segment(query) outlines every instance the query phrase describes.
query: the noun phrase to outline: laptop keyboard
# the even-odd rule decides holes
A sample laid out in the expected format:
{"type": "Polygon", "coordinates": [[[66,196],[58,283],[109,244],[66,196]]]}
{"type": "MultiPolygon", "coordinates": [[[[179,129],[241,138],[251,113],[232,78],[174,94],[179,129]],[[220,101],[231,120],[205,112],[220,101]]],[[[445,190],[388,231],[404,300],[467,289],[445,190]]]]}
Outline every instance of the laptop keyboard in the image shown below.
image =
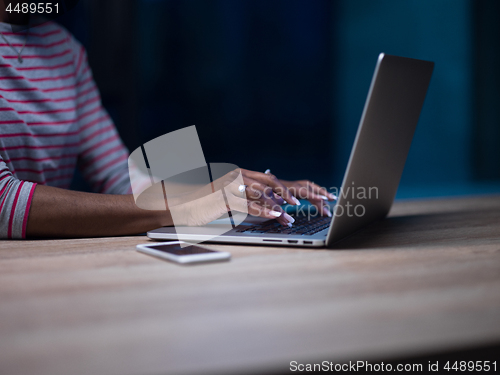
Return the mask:
{"type": "Polygon", "coordinates": [[[308,235],[313,235],[329,227],[332,218],[319,216],[308,219],[306,216],[302,216],[298,217],[291,215],[296,220],[292,227],[285,227],[273,219],[262,223],[258,225],[244,227],[237,230],[237,232],[244,233],[258,233],[281,234],[308,235]]]}

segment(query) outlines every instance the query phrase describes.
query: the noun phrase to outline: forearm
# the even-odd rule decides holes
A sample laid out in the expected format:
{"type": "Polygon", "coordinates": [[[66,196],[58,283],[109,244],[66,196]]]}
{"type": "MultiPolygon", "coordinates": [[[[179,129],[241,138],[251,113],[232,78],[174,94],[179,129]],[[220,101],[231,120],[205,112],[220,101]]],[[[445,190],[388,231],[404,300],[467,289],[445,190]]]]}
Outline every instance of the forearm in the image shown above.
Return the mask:
{"type": "Polygon", "coordinates": [[[28,237],[89,237],[122,235],[142,233],[163,226],[173,225],[169,212],[164,210],[156,211],[150,211],[141,209],[136,206],[132,195],[109,195],[77,192],[40,185],[37,185],[34,192],[28,219],[26,231],[28,237]]]}

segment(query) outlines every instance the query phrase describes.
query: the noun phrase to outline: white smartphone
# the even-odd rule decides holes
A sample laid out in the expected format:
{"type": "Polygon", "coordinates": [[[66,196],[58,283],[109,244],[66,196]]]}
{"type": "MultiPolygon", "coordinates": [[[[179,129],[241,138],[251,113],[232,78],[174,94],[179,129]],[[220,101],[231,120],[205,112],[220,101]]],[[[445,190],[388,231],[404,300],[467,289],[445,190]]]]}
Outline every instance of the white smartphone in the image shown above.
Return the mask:
{"type": "Polygon", "coordinates": [[[136,246],[136,250],[143,253],[174,262],[183,264],[229,260],[231,256],[229,252],[222,252],[211,250],[207,248],[196,245],[192,245],[187,247],[180,247],[181,241],[172,241],[170,242],[165,242],[142,244],[136,246]]]}

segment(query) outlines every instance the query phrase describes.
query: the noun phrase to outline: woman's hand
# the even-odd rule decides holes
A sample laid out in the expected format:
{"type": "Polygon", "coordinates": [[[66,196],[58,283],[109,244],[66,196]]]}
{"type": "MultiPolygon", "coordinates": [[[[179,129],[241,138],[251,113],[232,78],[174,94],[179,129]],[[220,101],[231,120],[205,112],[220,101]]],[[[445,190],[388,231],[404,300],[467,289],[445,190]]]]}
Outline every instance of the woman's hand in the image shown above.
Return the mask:
{"type": "Polygon", "coordinates": [[[295,220],[280,207],[286,202],[291,205],[300,206],[299,198],[309,200],[321,216],[331,216],[327,201],[337,199],[334,195],[308,180],[292,181],[280,180],[268,170],[263,173],[237,168],[227,173],[209,184],[180,184],[170,181],[155,184],[144,191],[136,199],[136,204],[141,208],[151,210],[169,210],[175,225],[202,226],[220,217],[230,210],[238,211],[243,213],[270,219],[275,219],[284,226],[291,226],[295,220]],[[164,194],[166,194],[168,202],[164,201],[164,194]]]}
{"type": "Polygon", "coordinates": [[[271,218],[275,218],[283,225],[290,225],[295,221],[292,217],[283,211],[281,207],[285,202],[296,206],[300,205],[299,199],[307,199],[317,208],[320,215],[325,215],[331,217],[331,212],[325,202],[337,199],[336,197],[325,189],[308,180],[292,181],[288,181],[280,180],[268,170],[263,173],[241,169],[241,171],[246,188],[246,194],[248,201],[248,213],[257,216],[271,218]]]}

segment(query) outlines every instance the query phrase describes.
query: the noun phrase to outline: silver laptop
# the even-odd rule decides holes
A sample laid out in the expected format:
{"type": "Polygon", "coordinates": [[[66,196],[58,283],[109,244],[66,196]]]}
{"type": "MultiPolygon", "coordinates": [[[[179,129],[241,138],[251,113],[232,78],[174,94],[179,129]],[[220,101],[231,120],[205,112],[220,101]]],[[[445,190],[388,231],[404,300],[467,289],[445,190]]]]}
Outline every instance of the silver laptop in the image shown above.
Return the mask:
{"type": "Polygon", "coordinates": [[[277,246],[325,247],[341,240],[369,224],[386,216],[390,209],[396,193],[430,81],[434,66],[433,62],[419,60],[383,54],[379,56],[346,171],[336,204],[332,207],[333,217],[329,218],[297,210],[296,214],[292,214],[296,220],[292,228],[280,226],[276,221],[249,216],[243,223],[221,235],[215,236],[209,225],[202,227],[164,227],[148,232],[148,237],[157,240],[177,240],[180,236],[184,240],[242,244],[257,244],[277,246]]]}

